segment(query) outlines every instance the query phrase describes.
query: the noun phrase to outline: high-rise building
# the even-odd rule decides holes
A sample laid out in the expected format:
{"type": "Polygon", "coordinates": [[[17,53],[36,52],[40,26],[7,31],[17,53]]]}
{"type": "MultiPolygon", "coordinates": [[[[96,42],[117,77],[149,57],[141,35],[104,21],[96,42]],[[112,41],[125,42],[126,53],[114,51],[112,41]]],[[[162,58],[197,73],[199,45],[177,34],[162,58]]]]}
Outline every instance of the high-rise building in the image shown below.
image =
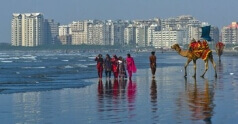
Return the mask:
{"type": "Polygon", "coordinates": [[[44,32],[46,33],[45,36],[45,41],[46,43],[44,44],[58,44],[60,43],[58,37],[59,39],[58,35],[59,37],[59,26],[60,24],[56,22],[52,19],[45,19],[45,28],[44,32]]]}
{"type": "Polygon", "coordinates": [[[124,21],[120,20],[116,20],[118,21],[115,21],[113,25],[114,25],[114,45],[120,45],[124,46],[125,45],[124,40],[124,31],[125,29],[128,25],[128,23],[124,21]]]}
{"type": "Polygon", "coordinates": [[[88,26],[88,21],[79,21],[75,22],[76,21],[72,22],[70,26],[71,26],[72,36],[72,45],[76,45],[87,44],[87,34],[88,28],[87,30],[88,26]]]}
{"type": "Polygon", "coordinates": [[[231,24],[222,28],[221,32],[222,36],[221,38],[223,43],[228,44],[238,44],[238,22],[232,22],[231,24]]]}
{"type": "Polygon", "coordinates": [[[108,20],[105,22],[104,35],[104,41],[105,45],[114,45],[114,22],[113,24],[112,20],[108,20]]]}
{"type": "Polygon", "coordinates": [[[125,45],[136,46],[136,27],[132,24],[129,25],[129,26],[125,28],[124,33],[124,43],[125,45]]]}
{"type": "Polygon", "coordinates": [[[149,46],[148,43],[148,26],[143,24],[141,24],[137,26],[136,27],[135,33],[136,37],[135,35],[136,39],[135,38],[136,41],[136,46],[139,47],[145,47],[149,46]]]}
{"type": "Polygon", "coordinates": [[[181,30],[163,30],[159,31],[154,31],[153,34],[153,46],[156,48],[161,48],[166,49],[170,48],[173,44],[177,43],[182,44],[181,41],[183,41],[183,33],[185,33],[181,30]]]}
{"type": "Polygon", "coordinates": [[[18,13],[14,13],[13,15],[11,27],[11,44],[14,46],[35,46],[42,45],[44,41],[44,21],[43,14],[39,13],[24,13],[22,14],[18,13]]]}
{"type": "Polygon", "coordinates": [[[88,31],[87,36],[88,36],[87,39],[87,44],[92,45],[105,45],[104,34],[104,23],[100,21],[97,20],[93,21],[95,20],[90,20],[92,21],[88,24],[88,28],[86,29],[88,29],[87,33],[88,31]]]}
{"type": "Polygon", "coordinates": [[[72,43],[72,35],[70,34],[72,34],[71,30],[70,26],[71,27],[70,25],[63,25],[59,26],[59,39],[61,44],[64,45],[71,45],[72,43]]]}

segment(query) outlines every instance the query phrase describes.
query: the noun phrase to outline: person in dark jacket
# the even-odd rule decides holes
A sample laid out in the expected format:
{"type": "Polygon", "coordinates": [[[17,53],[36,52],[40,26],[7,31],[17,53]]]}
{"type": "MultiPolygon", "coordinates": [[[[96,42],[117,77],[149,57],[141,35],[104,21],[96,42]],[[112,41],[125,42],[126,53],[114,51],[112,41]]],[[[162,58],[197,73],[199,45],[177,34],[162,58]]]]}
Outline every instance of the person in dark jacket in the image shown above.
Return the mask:
{"type": "Polygon", "coordinates": [[[104,61],[104,66],[106,77],[107,78],[111,79],[109,78],[111,78],[111,74],[112,68],[111,58],[109,54],[106,54],[106,57],[104,61]]]}

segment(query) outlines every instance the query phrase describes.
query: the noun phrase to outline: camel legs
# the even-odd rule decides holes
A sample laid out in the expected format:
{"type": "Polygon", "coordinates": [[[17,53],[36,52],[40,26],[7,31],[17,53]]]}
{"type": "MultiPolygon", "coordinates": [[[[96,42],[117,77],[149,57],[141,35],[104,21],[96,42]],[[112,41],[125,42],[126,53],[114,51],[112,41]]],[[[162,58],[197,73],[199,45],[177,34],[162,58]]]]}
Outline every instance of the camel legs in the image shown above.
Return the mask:
{"type": "Polygon", "coordinates": [[[215,73],[215,77],[217,77],[216,65],[214,61],[212,55],[209,59],[213,66],[215,73]]]}
{"type": "Polygon", "coordinates": [[[201,77],[205,77],[204,76],[208,69],[208,59],[207,59],[203,62],[205,62],[205,68],[204,72],[201,76],[201,77]]]}
{"type": "Polygon", "coordinates": [[[187,67],[189,63],[190,63],[192,59],[187,59],[187,63],[186,61],[184,68],[185,68],[185,73],[184,77],[188,76],[187,75],[187,67]]]}
{"type": "Polygon", "coordinates": [[[196,77],[196,60],[193,60],[194,68],[194,73],[193,77],[196,77]]]}

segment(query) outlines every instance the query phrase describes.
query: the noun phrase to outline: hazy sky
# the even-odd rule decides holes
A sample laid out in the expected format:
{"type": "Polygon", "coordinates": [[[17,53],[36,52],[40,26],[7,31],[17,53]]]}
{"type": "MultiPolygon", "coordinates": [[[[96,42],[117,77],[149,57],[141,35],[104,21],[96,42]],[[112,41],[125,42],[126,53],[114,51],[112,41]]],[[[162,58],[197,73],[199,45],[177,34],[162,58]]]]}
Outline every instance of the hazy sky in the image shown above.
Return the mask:
{"type": "Polygon", "coordinates": [[[0,5],[0,13],[1,17],[0,28],[0,42],[11,42],[11,25],[12,13],[27,13],[40,12],[44,14],[44,18],[49,19],[53,19],[61,24],[68,24],[74,21],[89,19],[100,19],[104,20],[109,19],[113,20],[120,19],[126,20],[137,19],[150,19],[156,17],[163,18],[176,17],[182,15],[191,15],[197,19],[201,21],[207,22],[212,25],[217,26],[220,28],[228,25],[233,21],[238,21],[237,15],[238,9],[238,0],[1,0],[0,5]]]}

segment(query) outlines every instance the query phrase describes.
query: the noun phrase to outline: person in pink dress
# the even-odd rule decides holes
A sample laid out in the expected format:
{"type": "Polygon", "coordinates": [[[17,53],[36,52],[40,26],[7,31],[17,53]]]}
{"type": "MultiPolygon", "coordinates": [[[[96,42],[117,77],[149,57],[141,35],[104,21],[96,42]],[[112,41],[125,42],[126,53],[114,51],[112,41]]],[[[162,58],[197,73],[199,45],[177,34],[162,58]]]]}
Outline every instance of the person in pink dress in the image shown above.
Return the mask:
{"type": "Polygon", "coordinates": [[[133,57],[132,58],[130,54],[127,54],[127,55],[126,61],[128,74],[129,76],[130,81],[132,77],[132,73],[136,73],[137,70],[133,57]]]}

